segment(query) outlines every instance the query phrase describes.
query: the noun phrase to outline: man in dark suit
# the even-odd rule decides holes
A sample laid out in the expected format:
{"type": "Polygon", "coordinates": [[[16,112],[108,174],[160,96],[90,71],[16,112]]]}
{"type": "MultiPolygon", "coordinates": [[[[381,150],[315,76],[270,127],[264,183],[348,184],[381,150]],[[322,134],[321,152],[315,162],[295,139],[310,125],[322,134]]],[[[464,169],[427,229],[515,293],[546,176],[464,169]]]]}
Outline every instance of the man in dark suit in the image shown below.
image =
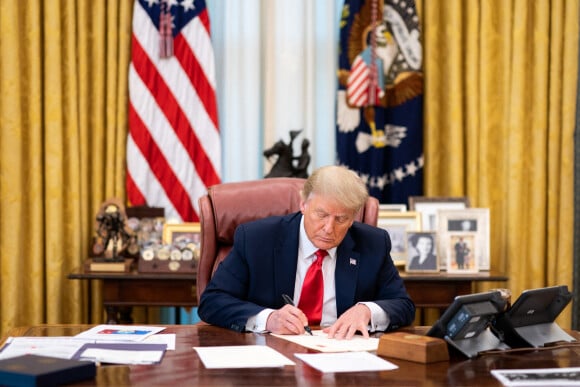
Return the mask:
{"type": "Polygon", "coordinates": [[[236,231],[232,250],[218,268],[201,296],[198,312],[201,319],[208,323],[239,331],[268,331],[281,334],[302,334],[307,324],[320,325],[330,337],[350,339],[358,331],[368,338],[368,331],[386,331],[412,324],[416,308],[408,295],[390,256],[391,242],[385,230],[354,221],[354,217],[366,202],[368,193],[365,185],[356,174],[344,167],[328,166],[315,170],[306,182],[302,191],[301,211],[287,216],[272,217],[240,225],[236,231]],[[322,262],[323,287],[320,291],[319,315],[313,314],[307,301],[316,291],[311,290],[310,272],[313,261],[322,262]],[[296,306],[285,304],[282,294],[292,295],[296,306]],[[325,257],[317,261],[318,249],[324,250],[325,257]],[[310,322],[304,311],[310,315],[310,322]]]}

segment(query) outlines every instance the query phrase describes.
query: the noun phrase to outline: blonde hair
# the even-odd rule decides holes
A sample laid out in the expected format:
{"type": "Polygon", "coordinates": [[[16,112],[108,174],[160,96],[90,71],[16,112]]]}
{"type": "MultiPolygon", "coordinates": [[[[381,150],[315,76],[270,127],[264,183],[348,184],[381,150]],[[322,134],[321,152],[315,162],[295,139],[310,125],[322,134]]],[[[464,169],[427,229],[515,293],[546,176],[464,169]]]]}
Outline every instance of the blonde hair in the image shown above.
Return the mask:
{"type": "Polygon", "coordinates": [[[305,183],[301,192],[302,198],[305,202],[312,193],[331,197],[347,209],[351,209],[355,213],[363,207],[368,198],[368,191],[362,179],[353,171],[343,166],[338,166],[332,165],[319,168],[312,173],[305,183]]]}

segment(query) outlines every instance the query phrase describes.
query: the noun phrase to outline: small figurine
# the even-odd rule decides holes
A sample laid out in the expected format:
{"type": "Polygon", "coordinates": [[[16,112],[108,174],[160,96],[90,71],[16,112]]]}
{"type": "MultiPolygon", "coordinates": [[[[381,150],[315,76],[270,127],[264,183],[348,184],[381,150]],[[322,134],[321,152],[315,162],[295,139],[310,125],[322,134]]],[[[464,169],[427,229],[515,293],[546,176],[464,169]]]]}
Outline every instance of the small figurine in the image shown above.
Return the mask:
{"type": "Polygon", "coordinates": [[[263,154],[269,161],[272,156],[276,155],[278,156],[274,164],[268,174],[265,175],[265,178],[278,177],[296,177],[307,178],[308,176],[307,169],[310,162],[310,156],[308,149],[310,142],[306,139],[303,140],[302,145],[302,151],[300,156],[296,157],[293,156],[293,140],[300,134],[302,130],[290,130],[290,142],[287,144],[280,140],[275,143],[271,148],[264,150],[263,154]],[[294,161],[298,161],[295,166],[294,161]]]}
{"type": "Polygon", "coordinates": [[[120,256],[135,256],[139,251],[136,235],[132,231],[127,224],[127,219],[124,207],[119,199],[109,199],[103,203],[96,217],[97,224],[96,235],[94,239],[93,250],[94,257],[103,257],[109,261],[119,261],[124,259],[120,256]]]}
{"type": "Polygon", "coordinates": [[[307,169],[311,158],[308,149],[310,143],[308,139],[303,139],[301,147],[301,153],[299,157],[294,157],[297,161],[296,167],[294,169],[296,177],[304,178],[308,178],[307,169]]]}

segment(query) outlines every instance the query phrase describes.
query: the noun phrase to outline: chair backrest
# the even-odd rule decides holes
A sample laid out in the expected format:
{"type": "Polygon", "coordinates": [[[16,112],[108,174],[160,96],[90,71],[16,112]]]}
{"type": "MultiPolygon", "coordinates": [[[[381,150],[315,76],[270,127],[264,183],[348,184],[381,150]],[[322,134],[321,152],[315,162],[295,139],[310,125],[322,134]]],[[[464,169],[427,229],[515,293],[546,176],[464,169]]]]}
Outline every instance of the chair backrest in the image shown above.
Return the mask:
{"type": "MultiPolygon", "coordinates": [[[[232,248],[235,228],[240,224],[274,215],[283,215],[299,211],[300,207],[300,192],[306,180],[301,178],[286,178],[280,177],[252,181],[225,183],[213,186],[208,189],[208,193],[199,199],[201,231],[201,250],[197,276],[197,292],[198,300],[218,265],[222,261],[232,248]]],[[[377,225],[379,203],[377,199],[370,196],[366,204],[357,215],[356,220],[375,226],[377,225]]]]}

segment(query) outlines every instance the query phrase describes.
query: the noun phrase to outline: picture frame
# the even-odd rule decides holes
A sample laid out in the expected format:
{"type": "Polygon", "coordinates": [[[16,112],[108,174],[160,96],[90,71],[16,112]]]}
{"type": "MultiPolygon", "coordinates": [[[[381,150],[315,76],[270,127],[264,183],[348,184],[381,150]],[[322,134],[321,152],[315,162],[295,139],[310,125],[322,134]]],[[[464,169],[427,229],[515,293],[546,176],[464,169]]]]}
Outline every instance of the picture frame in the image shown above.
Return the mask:
{"type": "Polygon", "coordinates": [[[471,232],[453,232],[448,235],[449,240],[446,249],[446,268],[448,273],[475,273],[479,272],[478,260],[477,256],[478,252],[477,243],[478,242],[477,233],[471,232]]]}
{"type": "Polygon", "coordinates": [[[470,201],[467,196],[455,197],[450,197],[410,196],[408,199],[409,207],[409,211],[415,211],[421,213],[422,219],[422,229],[425,231],[436,231],[438,227],[437,215],[437,211],[441,209],[465,209],[470,207],[470,201]]]}
{"type": "Polygon", "coordinates": [[[201,249],[201,225],[197,222],[189,222],[185,223],[164,223],[161,235],[161,243],[152,243],[143,247],[141,251],[141,256],[138,263],[138,271],[145,273],[193,273],[197,270],[201,249]]]}
{"type": "Polygon", "coordinates": [[[407,205],[405,204],[380,204],[379,207],[379,211],[401,212],[406,212],[407,210],[407,205]]]}
{"type": "Polygon", "coordinates": [[[200,243],[201,239],[201,226],[199,222],[187,222],[183,223],[168,223],[164,224],[163,229],[163,233],[162,238],[163,244],[170,245],[191,241],[194,243],[200,243]]]}
{"type": "Polygon", "coordinates": [[[419,231],[415,232],[411,231],[407,233],[407,257],[405,269],[406,272],[440,272],[440,265],[437,244],[437,233],[430,231],[419,231]]]}
{"type": "Polygon", "coordinates": [[[184,222],[186,223],[165,224],[163,231],[163,244],[170,247],[172,251],[178,250],[182,252],[182,259],[190,260],[193,262],[198,262],[199,260],[201,249],[201,226],[199,222],[184,222]],[[190,251],[189,255],[183,254],[186,249],[190,251]]]}
{"type": "Polygon", "coordinates": [[[438,210],[438,219],[439,249],[440,259],[448,258],[451,250],[453,241],[451,240],[453,236],[470,235],[475,234],[474,249],[478,270],[486,271],[490,271],[490,213],[489,208],[467,208],[469,209],[459,210],[448,209],[438,210]]]}
{"type": "Polygon", "coordinates": [[[421,230],[421,215],[417,212],[412,212],[408,211],[404,212],[396,212],[385,210],[379,210],[377,226],[384,229],[388,232],[391,239],[391,256],[396,266],[405,266],[407,258],[407,232],[421,230]]]}

